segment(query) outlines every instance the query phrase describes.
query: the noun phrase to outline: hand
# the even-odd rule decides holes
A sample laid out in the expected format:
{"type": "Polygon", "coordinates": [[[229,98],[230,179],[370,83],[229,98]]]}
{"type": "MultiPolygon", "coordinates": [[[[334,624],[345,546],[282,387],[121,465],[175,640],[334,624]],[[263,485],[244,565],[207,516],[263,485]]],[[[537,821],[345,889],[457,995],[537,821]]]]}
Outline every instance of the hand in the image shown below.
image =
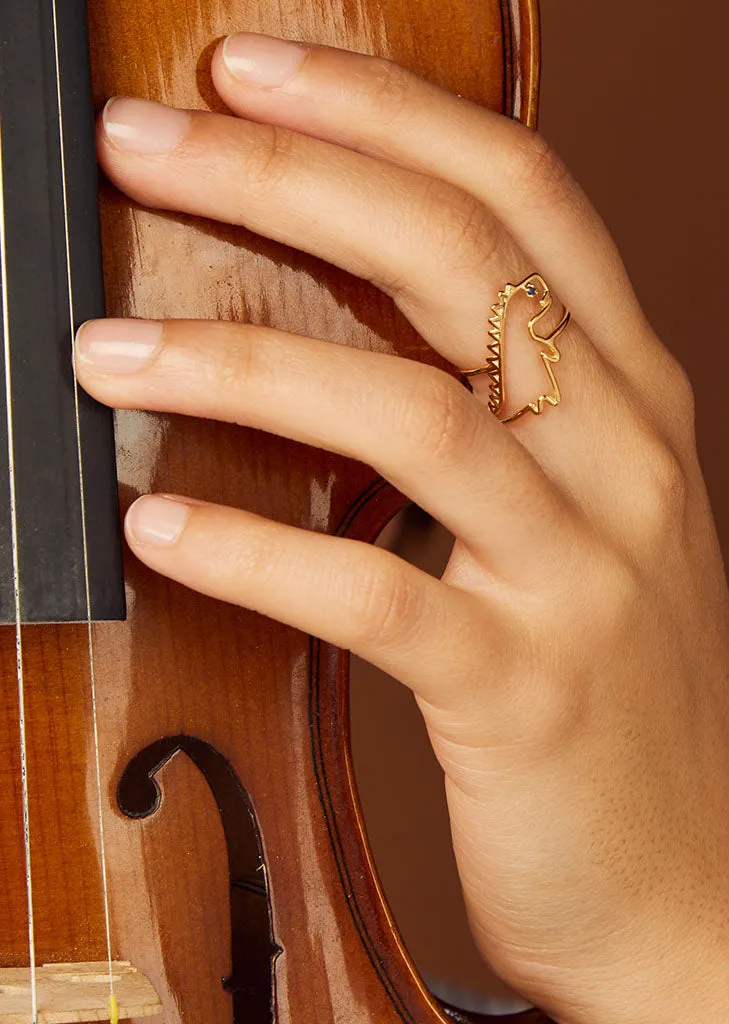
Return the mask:
{"type": "MultiPolygon", "coordinates": [[[[684,372],[650,330],[603,224],[556,157],[533,132],[446,93],[381,59],[243,34],[217,49],[213,69],[217,90],[237,117],[175,110],[128,98],[111,101],[99,126],[100,161],[114,184],[140,203],[238,224],[322,257],[384,288],[429,343],[461,370],[485,363],[486,324],[500,289],[538,270],[574,316],[559,339],[562,404],[504,425],[488,410],[486,377],[473,378],[474,394],[445,372],[407,360],[253,326],[228,323],[113,321],[88,323],[77,337],[77,372],[83,386],[105,404],[217,418],[257,427],[366,461],[451,530],[458,540],[443,580],[436,581],[383,550],[274,523],[240,510],[157,496],[141,497],[127,513],[129,545],[148,566],[205,593],[252,608],[353,651],[400,679],[415,692],[445,776],[456,854],[474,934],[484,955],[510,984],[563,1023],[631,1024],[716,1021],[729,1007],[729,876],[726,847],[729,812],[729,603],[717,539],[695,449],[692,394],[684,372]]],[[[505,373],[511,412],[544,388],[544,368],[525,329],[542,296],[513,298],[505,373]]]]}

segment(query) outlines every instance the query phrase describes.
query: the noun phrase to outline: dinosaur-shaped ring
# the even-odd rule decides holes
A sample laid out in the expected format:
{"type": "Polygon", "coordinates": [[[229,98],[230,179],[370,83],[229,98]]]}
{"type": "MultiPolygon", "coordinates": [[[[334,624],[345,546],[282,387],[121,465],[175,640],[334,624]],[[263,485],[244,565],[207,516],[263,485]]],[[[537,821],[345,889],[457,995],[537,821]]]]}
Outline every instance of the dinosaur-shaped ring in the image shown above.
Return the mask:
{"type": "Polygon", "coordinates": [[[556,340],[570,322],[571,314],[566,309],[560,323],[546,336],[539,335],[535,327],[549,312],[554,304],[550,289],[542,277],[535,273],[526,278],[518,285],[506,284],[504,290],[499,292],[498,302],[492,306],[491,327],[489,334],[491,341],[487,346],[488,357],[485,365],[461,372],[465,378],[486,374],[490,380],[488,408],[503,424],[512,422],[531,410],[536,416],[542,413],[546,402],[555,407],[561,402],[561,393],[551,365],[560,361],[561,355],[555,344],[556,340]],[[503,418],[499,416],[505,401],[504,364],[504,344],[506,319],[511,299],[520,291],[539,302],[539,310],[528,323],[529,335],[534,342],[544,347],[539,353],[543,361],[552,386],[552,394],[541,394],[511,415],[503,418]]]}

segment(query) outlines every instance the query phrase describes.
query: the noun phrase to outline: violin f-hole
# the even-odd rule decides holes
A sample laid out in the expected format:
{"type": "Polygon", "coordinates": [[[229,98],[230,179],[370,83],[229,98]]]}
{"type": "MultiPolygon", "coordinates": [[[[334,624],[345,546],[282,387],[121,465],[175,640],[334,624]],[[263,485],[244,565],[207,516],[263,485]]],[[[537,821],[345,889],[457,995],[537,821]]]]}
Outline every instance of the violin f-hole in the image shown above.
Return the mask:
{"type": "Polygon", "coordinates": [[[122,812],[130,818],[139,819],[153,815],[159,807],[162,797],[156,775],[177,753],[184,752],[201,772],[210,787],[219,809],[226,839],[230,877],[231,941],[231,974],[222,980],[223,987],[233,996],[233,1024],[275,1024],[274,964],[282,949],[274,938],[268,880],[257,819],[249,797],[229,761],[207,742],[181,734],[164,738],[146,747],[133,758],[122,774],[117,789],[117,801],[122,812]]]}

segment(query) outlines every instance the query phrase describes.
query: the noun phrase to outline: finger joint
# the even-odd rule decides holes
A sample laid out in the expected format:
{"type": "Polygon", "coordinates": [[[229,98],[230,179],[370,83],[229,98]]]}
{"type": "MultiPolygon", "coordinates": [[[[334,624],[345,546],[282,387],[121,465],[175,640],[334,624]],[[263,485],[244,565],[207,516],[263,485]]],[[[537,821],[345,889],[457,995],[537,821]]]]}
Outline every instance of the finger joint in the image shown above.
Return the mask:
{"type": "Polygon", "coordinates": [[[472,447],[480,432],[480,409],[460,384],[442,371],[424,365],[417,373],[411,390],[403,403],[395,429],[402,443],[402,449],[409,461],[425,461],[430,464],[450,465],[459,461],[472,447]]]}
{"type": "Polygon", "coordinates": [[[547,206],[559,204],[573,196],[575,189],[573,180],[564,163],[547,142],[541,134],[529,130],[525,130],[512,153],[513,174],[512,179],[512,201],[515,206],[526,204],[532,206],[538,203],[547,206]]]}
{"type": "Polygon", "coordinates": [[[407,573],[388,560],[372,566],[367,572],[358,576],[351,606],[355,636],[364,649],[376,648],[380,650],[403,644],[416,628],[422,614],[422,595],[407,573]]]}
{"type": "Polygon", "coordinates": [[[247,156],[246,169],[246,178],[249,184],[269,190],[274,189],[279,186],[289,172],[291,164],[290,159],[292,144],[292,133],[275,125],[259,125],[256,131],[256,140],[247,156]]]}
{"type": "Polygon", "coordinates": [[[367,86],[373,115],[372,120],[377,122],[379,127],[385,127],[401,120],[411,101],[412,87],[412,76],[405,68],[393,61],[383,58],[373,58],[368,63],[368,81],[367,86]]]}

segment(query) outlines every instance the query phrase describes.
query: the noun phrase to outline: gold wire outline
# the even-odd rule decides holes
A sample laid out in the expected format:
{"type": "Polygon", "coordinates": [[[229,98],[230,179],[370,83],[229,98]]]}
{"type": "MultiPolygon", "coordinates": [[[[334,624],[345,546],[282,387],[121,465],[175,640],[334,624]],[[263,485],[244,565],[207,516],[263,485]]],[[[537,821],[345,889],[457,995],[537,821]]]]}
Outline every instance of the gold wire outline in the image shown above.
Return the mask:
{"type": "Polygon", "coordinates": [[[571,314],[567,309],[559,323],[547,337],[536,333],[536,326],[552,309],[554,302],[549,287],[542,276],[534,272],[517,285],[507,283],[504,289],[499,292],[498,302],[491,307],[492,315],[489,319],[491,327],[488,333],[492,340],[487,346],[488,357],[485,365],[461,372],[465,378],[486,374],[490,379],[488,409],[503,423],[511,423],[531,410],[536,415],[541,415],[546,403],[556,407],[561,402],[561,392],[551,365],[560,361],[561,354],[554,343],[571,321],[571,314]],[[548,348],[539,352],[553,388],[552,394],[541,394],[510,416],[502,418],[498,415],[505,403],[504,356],[504,346],[506,319],[510,301],[521,290],[530,298],[535,298],[536,294],[529,290],[537,287],[541,288],[542,296],[539,300],[540,311],[527,323],[531,340],[548,348]]]}

